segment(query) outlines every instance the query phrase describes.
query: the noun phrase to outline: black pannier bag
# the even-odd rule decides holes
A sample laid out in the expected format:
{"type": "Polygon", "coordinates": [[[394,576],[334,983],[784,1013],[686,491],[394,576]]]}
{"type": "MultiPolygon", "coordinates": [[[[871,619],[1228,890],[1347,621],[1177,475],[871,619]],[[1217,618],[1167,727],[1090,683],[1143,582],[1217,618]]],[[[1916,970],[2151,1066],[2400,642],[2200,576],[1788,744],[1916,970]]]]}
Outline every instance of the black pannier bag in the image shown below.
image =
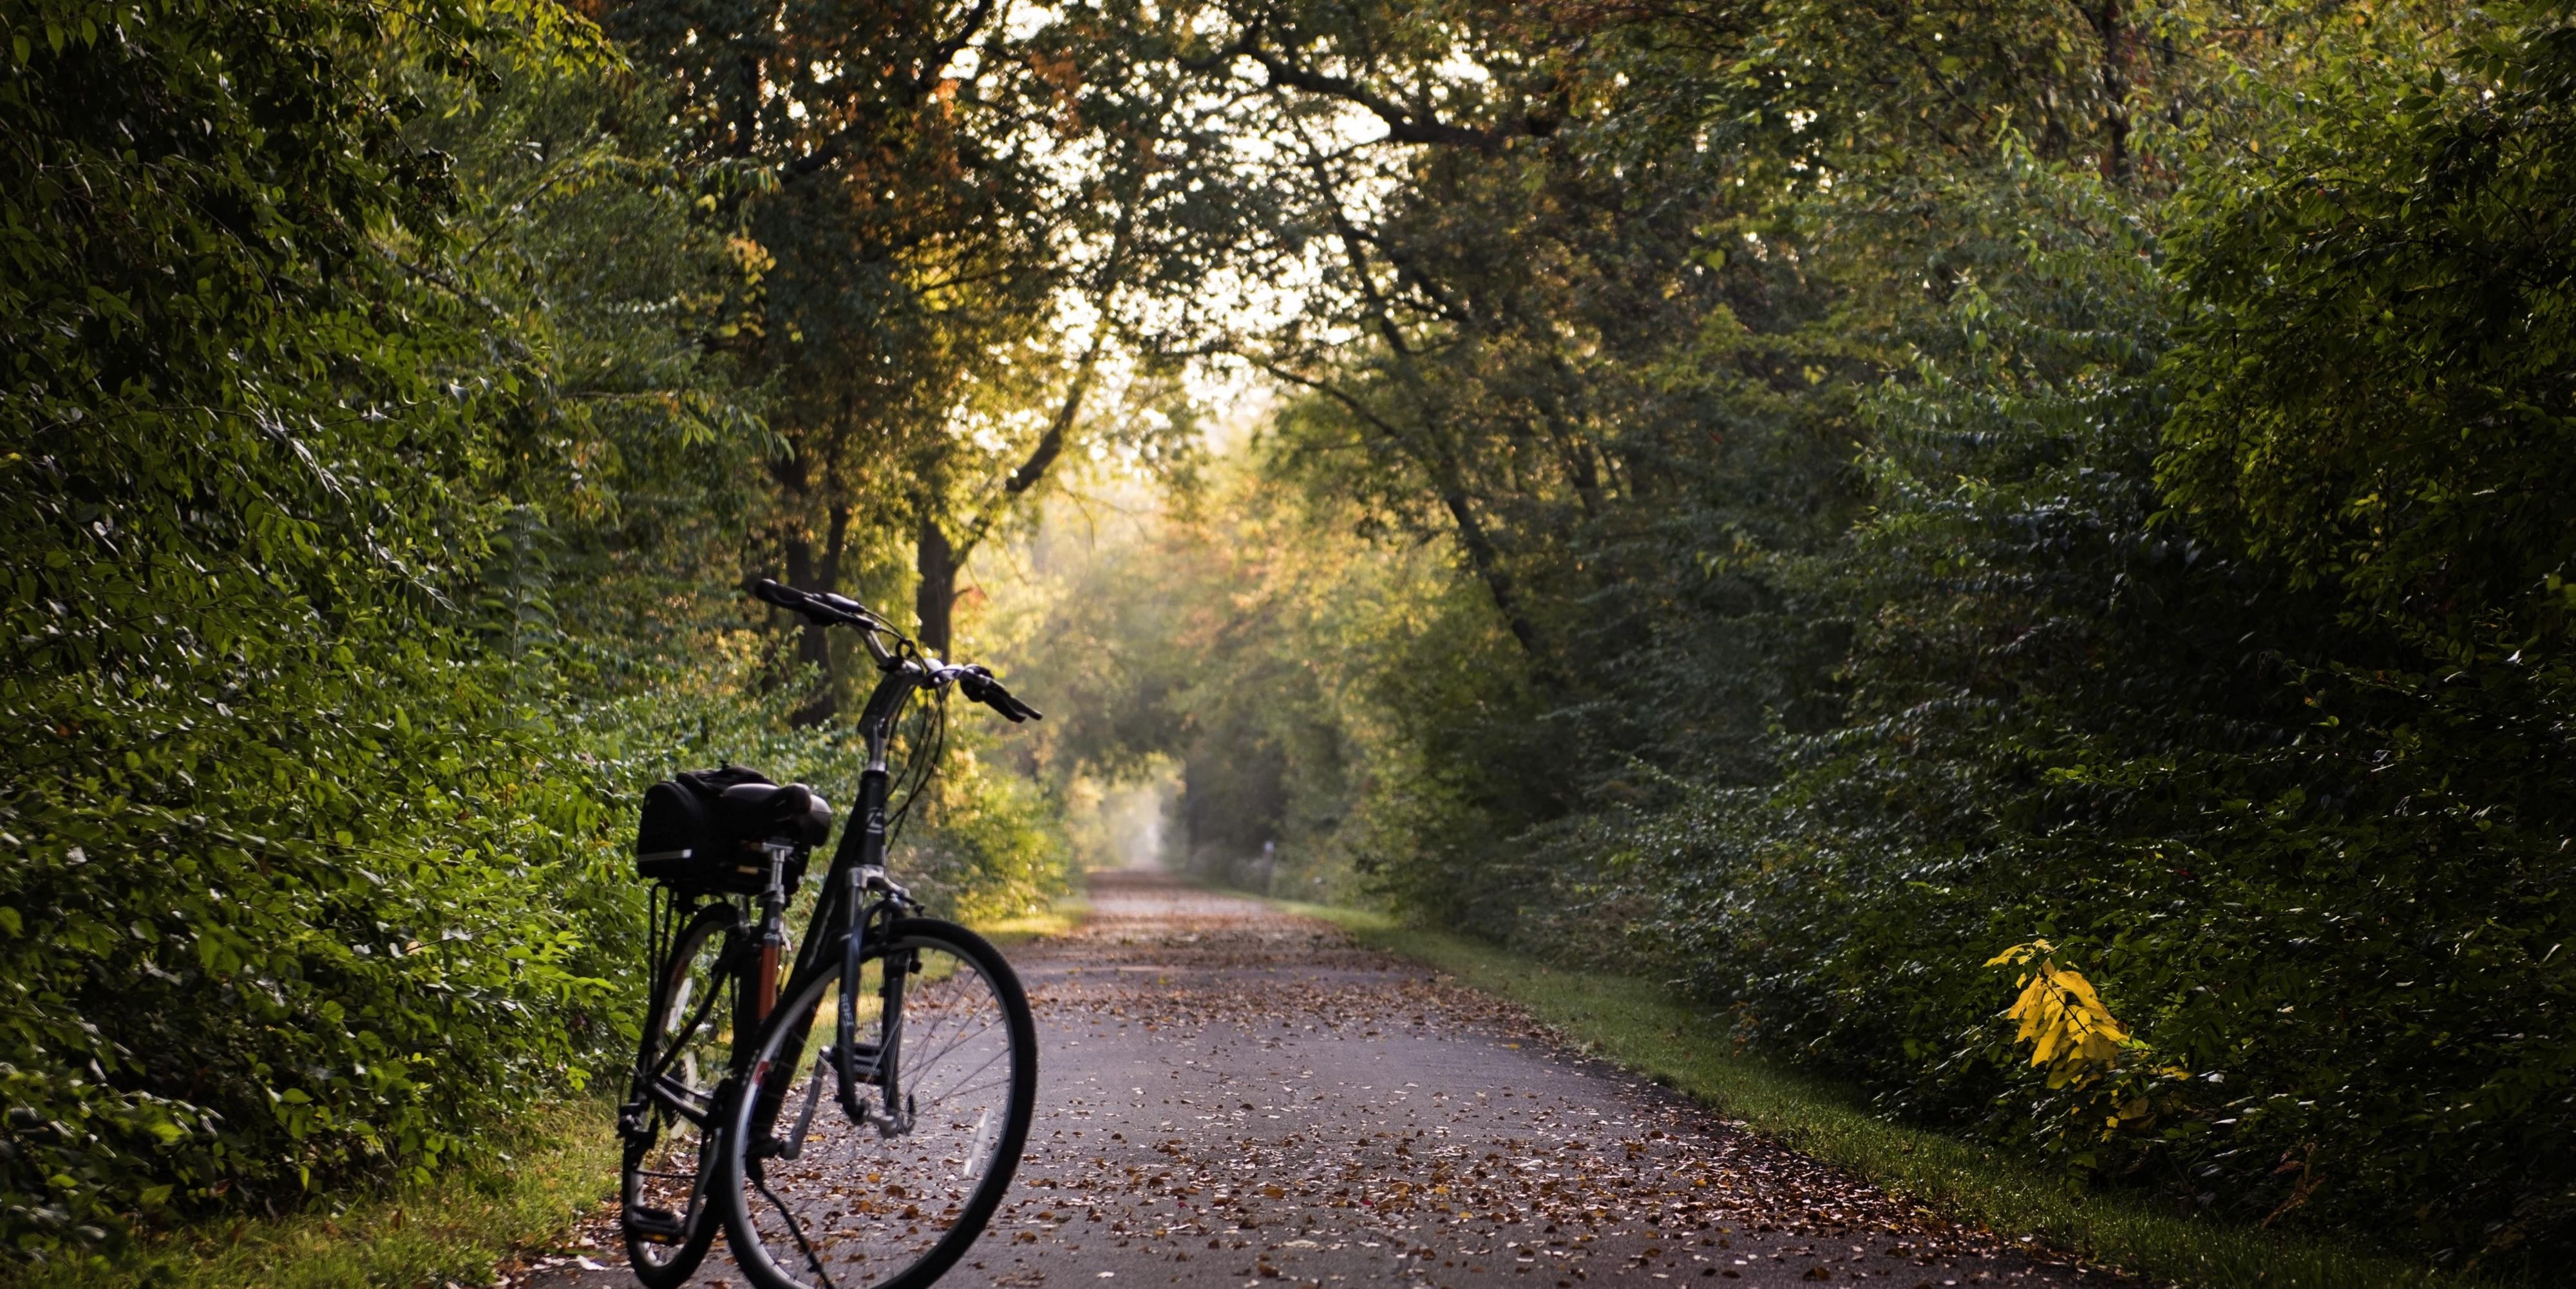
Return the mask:
{"type": "Polygon", "coordinates": [[[831,809],[821,796],[802,785],[778,785],[753,770],[729,765],[715,769],[683,772],[652,786],[645,794],[636,847],[638,875],[690,894],[757,894],[767,885],[769,862],[762,845],[775,839],[796,847],[783,872],[786,889],[792,893],[801,881],[811,848],[827,839],[831,824],[831,809]]]}

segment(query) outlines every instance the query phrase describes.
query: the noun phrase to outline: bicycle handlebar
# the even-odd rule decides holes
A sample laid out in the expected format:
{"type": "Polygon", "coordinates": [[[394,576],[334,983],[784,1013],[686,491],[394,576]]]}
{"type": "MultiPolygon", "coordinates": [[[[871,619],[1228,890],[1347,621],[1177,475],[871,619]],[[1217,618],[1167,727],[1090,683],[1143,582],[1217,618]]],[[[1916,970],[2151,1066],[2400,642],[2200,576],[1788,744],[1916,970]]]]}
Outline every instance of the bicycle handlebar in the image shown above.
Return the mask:
{"type": "MultiPolygon", "coordinates": [[[[898,656],[879,639],[880,634],[903,640],[901,634],[865,606],[838,594],[802,591],[763,577],[750,586],[754,598],[796,612],[815,625],[843,625],[857,628],[881,667],[895,667],[898,656]]],[[[925,659],[922,664],[931,687],[935,688],[954,680],[967,699],[986,705],[1015,724],[1031,719],[1043,719],[1043,714],[1010,693],[990,670],[979,665],[947,666],[925,659]]]]}
{"type": "Polygon", "coordinates": [[[891,636],[899,641],[903,638],[892,626],[857,602],[832,593],[808,593],[763,577],[749,588],[756,599],[799,613],[810,623],[819,626],[843,625],[860,629],[862,643],[880,668],[896,666],[897,654],[882,637],[891,636]]]}

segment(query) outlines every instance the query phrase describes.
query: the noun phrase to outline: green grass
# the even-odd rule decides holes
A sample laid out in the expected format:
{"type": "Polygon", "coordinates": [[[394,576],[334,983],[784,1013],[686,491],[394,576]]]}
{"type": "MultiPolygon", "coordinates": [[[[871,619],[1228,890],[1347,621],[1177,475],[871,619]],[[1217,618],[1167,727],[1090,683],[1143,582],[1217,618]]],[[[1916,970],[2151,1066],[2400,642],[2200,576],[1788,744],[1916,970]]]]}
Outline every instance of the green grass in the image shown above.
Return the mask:
{"type": "Polygon", "coordinates": [[[996,945],[1003,948],[1069,933],[1088,913],[1088,901],[1077,895],[1068,895],[1058,900],[1045,911],[1008,918],[979,920],[968,923],[970,927],[996,945]]]}
{"type": "Polygon", "coordinates": [[[2181,1217],[2121,1196],[2074,1194],[2057,1175],[1983,1146],[1876,1118],[1847,1090],[1738,1052],[1725,1021],[1681,1001],[1662,984],[1609,974],[1549,967],[1483,942],[1403,925],[1381,913],[1274,900],[1283,909],[1334,923],[1361,941],[1444,971],[1465,984],[1516,1003],[1595,1054],[1680,1091],[1757,1131],[1859,1175],[1935,1211],[2158,1281],[2230,1289],[2251,1285],[2329,1289],[2474,1283],[2470,1279],[2330,1242],[2181,1217]]]}
{"type": "Polygon", "coordinates": [[[10,1284],[65,1289],[337,1289],[489,1284],[501,1256],[558,1236],[614,1188],[618,1162],[611,1107],[604,1101],[578,1100],[555,1106],[501,1135],[499,1159],[452,1170],[429,1182],[350,1198],[334,1211],[318,1208],[276,1219],[230,1217],[202,1222],[150,1237],[121,1258],[84,1267],[51,1266],[0,1273],[10,1284]]]}

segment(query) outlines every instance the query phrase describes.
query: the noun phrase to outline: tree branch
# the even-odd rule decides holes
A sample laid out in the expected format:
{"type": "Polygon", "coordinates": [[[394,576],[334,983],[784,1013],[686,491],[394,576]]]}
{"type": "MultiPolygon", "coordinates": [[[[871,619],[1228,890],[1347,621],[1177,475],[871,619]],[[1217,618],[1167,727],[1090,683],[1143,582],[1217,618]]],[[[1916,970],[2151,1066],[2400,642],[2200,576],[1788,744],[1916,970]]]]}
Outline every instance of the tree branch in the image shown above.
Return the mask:
{"type": "Polygon", "coordinates": [[[1289,88],[1351,104],[1371,113],[1388,129],[1383,142],[1466,147],[1491,152],[1513,137],[1543,137],[1556,131],[1558,121],[1532,112],[1511,128],[1480,128],[1444,122],[1429,107],[1409,108],[1350,79],[1317,72],[1291,62],[1284,53],[1262,48],[1259,21],[1248,25],[1235,41],[1204,58],[1177,60],[1182,68],[1192,72],[1211,70],[1245,57],[1262,67],[1270,88],[1289,88]]]}
{"type": "Polygon", "coordinates": [[[953,59],[974,37],[989,18],[993,7],[992,0],[978,0],[959,31],[949,39],[941,42],[934,49],[935,57],[925,61],[913,84],[914,97],[925,95],[935,88],[942,74],[953,59]]]}
{"type": "MultiPolygon", "coordinates": [[[[900,83],[911,92],[902,100],[907,105],[929,94],[937,85],[943,72],[990,19],[994,0],[978,0],[957,33],[933,46],[933,56],[924,60],[914,78],[900,83]]],[[[812,151],[780,164],[777,169],[782,181],[806,177],[830,165],[847,153],[849,142],[861,125],[857,121],[833,133],[812,151]]]]}

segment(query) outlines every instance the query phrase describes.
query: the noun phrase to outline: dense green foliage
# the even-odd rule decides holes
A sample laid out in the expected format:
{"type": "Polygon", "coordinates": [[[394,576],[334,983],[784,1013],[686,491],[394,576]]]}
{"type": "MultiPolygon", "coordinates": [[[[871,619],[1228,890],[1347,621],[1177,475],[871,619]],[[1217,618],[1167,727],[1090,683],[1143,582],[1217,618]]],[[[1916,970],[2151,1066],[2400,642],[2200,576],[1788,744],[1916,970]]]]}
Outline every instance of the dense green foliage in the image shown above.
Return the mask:
{"type": "MultiPolygon", "coordinates": [[[[757,170],[684,157],[658,94],[582,21],[550,6],[12,5],[0,98],[5,385],[0,385],[0,577],[9,587],[0,701],[15,729],[0,776],[0,963],[11,999],[0,1013],[0,1235],[24,1256],[53,1258],[107,1246],[131,1223],[243,1203],[273,1207],[319,1187],[436,1169],[538,1099],[581,1086],[615,1058],[633,1006],[645,899],[624,854],[634,789],[676,765],[730,758],[834,786],[852,781],[852,751],[830,732],[786,730],[788,663],[737,605],[749,531],[766,512],[764,394],[712,338],[737,328],[760,258],[713,214],[763,183],[757,170]]],[[[950,783],[917,847],[922,889],[951,909],[1020,908],[1051,891],[1059,854],[1027,790],[971,771],[950,783]]]]}
{"type": "Polygon", "coordinates": [[[1849,548],[1793,574],[1857,625],[1845,716],[1833,729],[1784,740],[1781,782],[1704,799],[1646,824],[1630,839],[1691,980],[1743,1008],[1746,1027],[1883,1088],[1891,1105],[2041,1139],[2090,1170],[2251,1217],[2375,1221],[2458,1260],[2536,1266],[2571,1238],[2574,1061],[2559,1015],[2575,977],[2555,952],[2575,915],[2564,848],[2575,826],[2560,568],[2576,548],[2555,487],[2568,462],[2566,377],[2568,33],[2554,23],[2471,46],[2462,83],[2410,83],[2372,67],[2339,70],[2323,86],[2316,120],[2258,156],[2211,165],[2170,202],[2172,263],[2113,204],[2050,183],[2018,201],[2023,243],[1921,347],[1921,371],[1874,402],[1880,507],[1849,548]],[[2051,1087],[1988,1017],[1999,990],[1983,955],[2036,935],[2093,973],[2141,1043],[2110,1078],[2051,1087]]]}
{"type": "Polygon", "coordinates": [[[9,715],[6,906],[9,987],[7,1205],[20,1242],[94,1238],[116,1208],[186,1204],[238,1185],[272,1188],[376,1152],[426,1166],[454,1148],[480,1102],[521,1096],[573,1052],[557,1010],[596,996],[572,909],[538,896],[599,859],[597,779],[546,751],[445,611],[493,523],[480,485],[500,464],[481,428],[518,374],[486,358],[457,308],[408,278],[386,248],[434,236],[454,175],[405,139],[394,67],[330,71],[355,49],[420,40],[426,59],[452,62],[476,33],[461,11],[395,16],[305,4],[261,13],[161,9],[22,11],[11,20],[7,451],[9,715]]]}

